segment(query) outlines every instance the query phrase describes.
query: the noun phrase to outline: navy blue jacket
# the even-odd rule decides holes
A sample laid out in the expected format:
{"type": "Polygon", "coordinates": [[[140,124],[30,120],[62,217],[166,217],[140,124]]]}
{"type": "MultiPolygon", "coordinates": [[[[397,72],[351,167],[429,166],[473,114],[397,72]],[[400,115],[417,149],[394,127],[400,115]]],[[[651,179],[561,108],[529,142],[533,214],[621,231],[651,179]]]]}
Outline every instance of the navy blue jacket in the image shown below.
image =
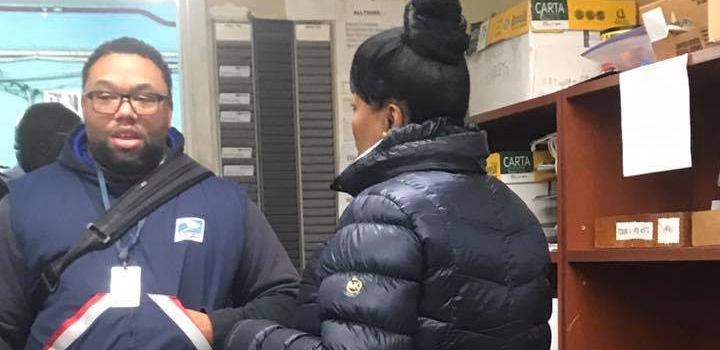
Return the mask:
{"type": "MultiPolygon", "coordinates": [[[[55,344],[52,349],[198,349],[197,331],[184,315],[183,308],[208,311],[215,331],[215,341],[221,343],[233,324],[241,319],[267,317],[280,321],[287,318],[294,308],[298,276],[276,236],[258,209],[247,200],[245,188],[224,179],[213,177],[206,179],[160,207],[147,217],[138,242],[130,252],[130,264],[142,267],[141,307],[102,309],[110,288],[110,268],[119,265],[118,252],[115,247],[87,254],[69,266],[62,275],[58,290],[50,295],[40,295],[33,289],[39,274],[51,258],[67,249],[79,240],[85,226],[99,217],[104,210],[96,176],[95,164],[87,154],[86,137],[82,126],[70,136],[59,161],[10,183],[11,192],[0,204],[0,349],[43,349],[55,344]],[[188,220],[205,225],[195,229],[203,237],[190,240],[178,232],[186,232],[188,220]],[[93,322],[83,332],[80,326],[89,319],[93,322]]],[[[116,198],[137,181],[108,173],[110,194],[116,198]]],[[[183,136],[173,129],[169,134],[166,158],[182,154],[183,136]]],[[[128,244],[130,237],[121,239],[122,244],[128,244]]]]}
{"type": "Polygon", "coordinates": [[[333,187],[357,196],[342,216],[336,234],[306,269],[300,286],[298,330],[289,329],[269,321],[246,320],[240,322],[228,337],[227,347],[233,350],[259,349],[416,350],[547,350],[550,345],[551,292],[547,276],[550,261],[547,243],[538,221],[522,201],[504,184],[484,172],[488,151],[485,133],[450,125],[440,119],[420,125],[411,125],[395,130],[367,155],[359,159],[339,176],[333,187]]]}

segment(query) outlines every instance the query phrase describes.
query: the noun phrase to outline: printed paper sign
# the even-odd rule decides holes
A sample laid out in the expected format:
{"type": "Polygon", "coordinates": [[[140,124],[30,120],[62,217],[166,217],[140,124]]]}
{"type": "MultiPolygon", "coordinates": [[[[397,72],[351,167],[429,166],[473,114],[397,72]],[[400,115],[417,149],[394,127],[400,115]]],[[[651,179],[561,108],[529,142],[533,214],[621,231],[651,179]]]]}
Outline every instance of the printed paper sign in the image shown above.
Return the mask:
{"type": "Polygon", "coordinates": [[[680,244],[680,218],[659,218],[658,221],[658,244],[680,244]]]}
{"type": "Polygon", "coordinates": [[[220,114],[220,121],[224,123],[247,123],[251,122],[251,118],[252,114],[250,111],[221,111],[220,114]]]}
{"type": "Polygon", "coordinates": [[[299,41],[323,42],[327,42],[331,41],[331,35],[330,26],[326,24],[297,24],[296,27],[296,40],[299,41]]]}
{"type": "Polygon", "coordinates": [[[78,114],[81,118],[83,117],[82,110],[82,92],[79,90],[44,90],[43,93],[43,102],[57,102],[62,104],[78,114]]]}
{"type": "Polygon", "coordinates": [[[246,105],[250,104],[250,93],[221,93],[219,99],[221,104],[226,104],[246,105]]]}
{"type": "Polygon", "coordinates": [[[252,25],[248,23],[215,23],[215,37],[217,41],[252,41],[252,25]]]}
{"type": "Polygon", "coordinates": [[[222,158],[245,159],[252,158],[253,149],[251,148],[223,147],[221,152],[222,154],[222,158]]]}
{"type": "Polygon", "coordinates": [[[220,77],[232,77],[247,78],[251,76],[251,71],[250,66],[237,66],[231,65],[233,66],[219,66],[219,73],[220,77]]]}
{"type": "Polygon", "coordinates": [[[224,165],[223,172],[224,176],[247,177],[254,176],[254,165],[224,165]]]}
{"type": "Polygon", "coordinates": [[[653,237],[654,222],[618,222],[616,225],[616,240],[619,241],[637,240],[652,241],[653,237]]]}

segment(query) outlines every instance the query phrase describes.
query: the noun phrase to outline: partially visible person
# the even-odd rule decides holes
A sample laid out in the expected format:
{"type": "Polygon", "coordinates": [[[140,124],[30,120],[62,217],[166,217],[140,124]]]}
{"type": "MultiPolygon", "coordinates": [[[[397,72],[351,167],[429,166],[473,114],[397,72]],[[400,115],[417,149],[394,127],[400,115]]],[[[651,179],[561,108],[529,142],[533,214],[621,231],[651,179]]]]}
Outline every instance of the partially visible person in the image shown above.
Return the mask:
{"type": "Polygon", "coordinates": [[[6,195],[8,191],[8,189],[7,184],[6,184],[4,179],[0,178],[0,199],[6,195]]]}
{"type": "Polygon", "coordinates": [[[16,158],[18,164],[14,167],[0,172],[0,179],[6,183],[44,166],[51,164],[57,159],[63,147],[66,136],[76,127],[82,123],[82,119],[77,114],[60,103],[54,102],[34,104],[27,109],[16,127],[15,142],[16,158]]]}
{"type": "Polygon", "coordinates": [[[521,199],[504,184],[485,172],[488,147],[485,132],[464,125],[469,99],[469,76],[464,54],[469,42],[459,0],[414,0],[406,7],[404,27],[383,32],[364,42],[355,55],[350,76],[353,101],[352,129],[360,157],[337,178],[332,187],[356,197],[341,217],[337,232],[306,268],[300,289],[297,331],[269,321],[253,320],[240,321],[228,338],[227,349],[296,350],[547,350],[550,346],[551,289],[547,276],[550,262],[547,244],[540,224],[521,199]]]}

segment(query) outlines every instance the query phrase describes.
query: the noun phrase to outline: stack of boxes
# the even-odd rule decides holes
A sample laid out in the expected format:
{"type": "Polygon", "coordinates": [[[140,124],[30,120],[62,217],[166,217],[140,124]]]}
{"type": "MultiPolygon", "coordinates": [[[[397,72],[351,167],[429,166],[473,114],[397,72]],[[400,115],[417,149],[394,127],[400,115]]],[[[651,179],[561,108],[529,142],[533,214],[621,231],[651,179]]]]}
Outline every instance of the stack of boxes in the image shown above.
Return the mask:
{"type": "Polygon", "coordinates": [[[635,1],[585,0],[533,0],[522,2],[480,24],[473,35],[474,51],[467,58],[471,79],[471,97],[469,114],[474,115],[554,92],[601,74],[601,65],[581,57],[581,53],[600,42],[600,31],[609,28],[637,25],[637,5],[635,1]]]}

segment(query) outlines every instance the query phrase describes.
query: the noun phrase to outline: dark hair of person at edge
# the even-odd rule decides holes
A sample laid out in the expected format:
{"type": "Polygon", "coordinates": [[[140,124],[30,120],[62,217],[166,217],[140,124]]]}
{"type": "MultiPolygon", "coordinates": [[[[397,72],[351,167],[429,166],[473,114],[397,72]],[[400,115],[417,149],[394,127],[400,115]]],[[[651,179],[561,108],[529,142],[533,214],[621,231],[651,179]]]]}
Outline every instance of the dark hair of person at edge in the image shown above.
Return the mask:
{"type": "Polygon", "coordinates": [[[45,102],[32,105],[26,111],[16,127],[15,142],[16,157],[19,165],[26,174],[55,161],[63,147],[65,138],[74,128],[82,123],[82,119],[73,111],[58,102],[45,102]]]}
{"type": "Polygon", "coordinates": [[[444,116],[453,124],[462,125],[468,109],[470,89],[469,73],[464,55],[469,43],[469,38],[465,31],[466,24],[457,1],[417,0],[412,2],[413,6],[406,6],[404,27],[388,30],[370,38],[359,47],[353,60],[350,74],[351,82],[351,91],[373,108],[383,108],[389,103],[398,103],[409,117],[407,123],[421,124],[428,120],[444,116]]]}

